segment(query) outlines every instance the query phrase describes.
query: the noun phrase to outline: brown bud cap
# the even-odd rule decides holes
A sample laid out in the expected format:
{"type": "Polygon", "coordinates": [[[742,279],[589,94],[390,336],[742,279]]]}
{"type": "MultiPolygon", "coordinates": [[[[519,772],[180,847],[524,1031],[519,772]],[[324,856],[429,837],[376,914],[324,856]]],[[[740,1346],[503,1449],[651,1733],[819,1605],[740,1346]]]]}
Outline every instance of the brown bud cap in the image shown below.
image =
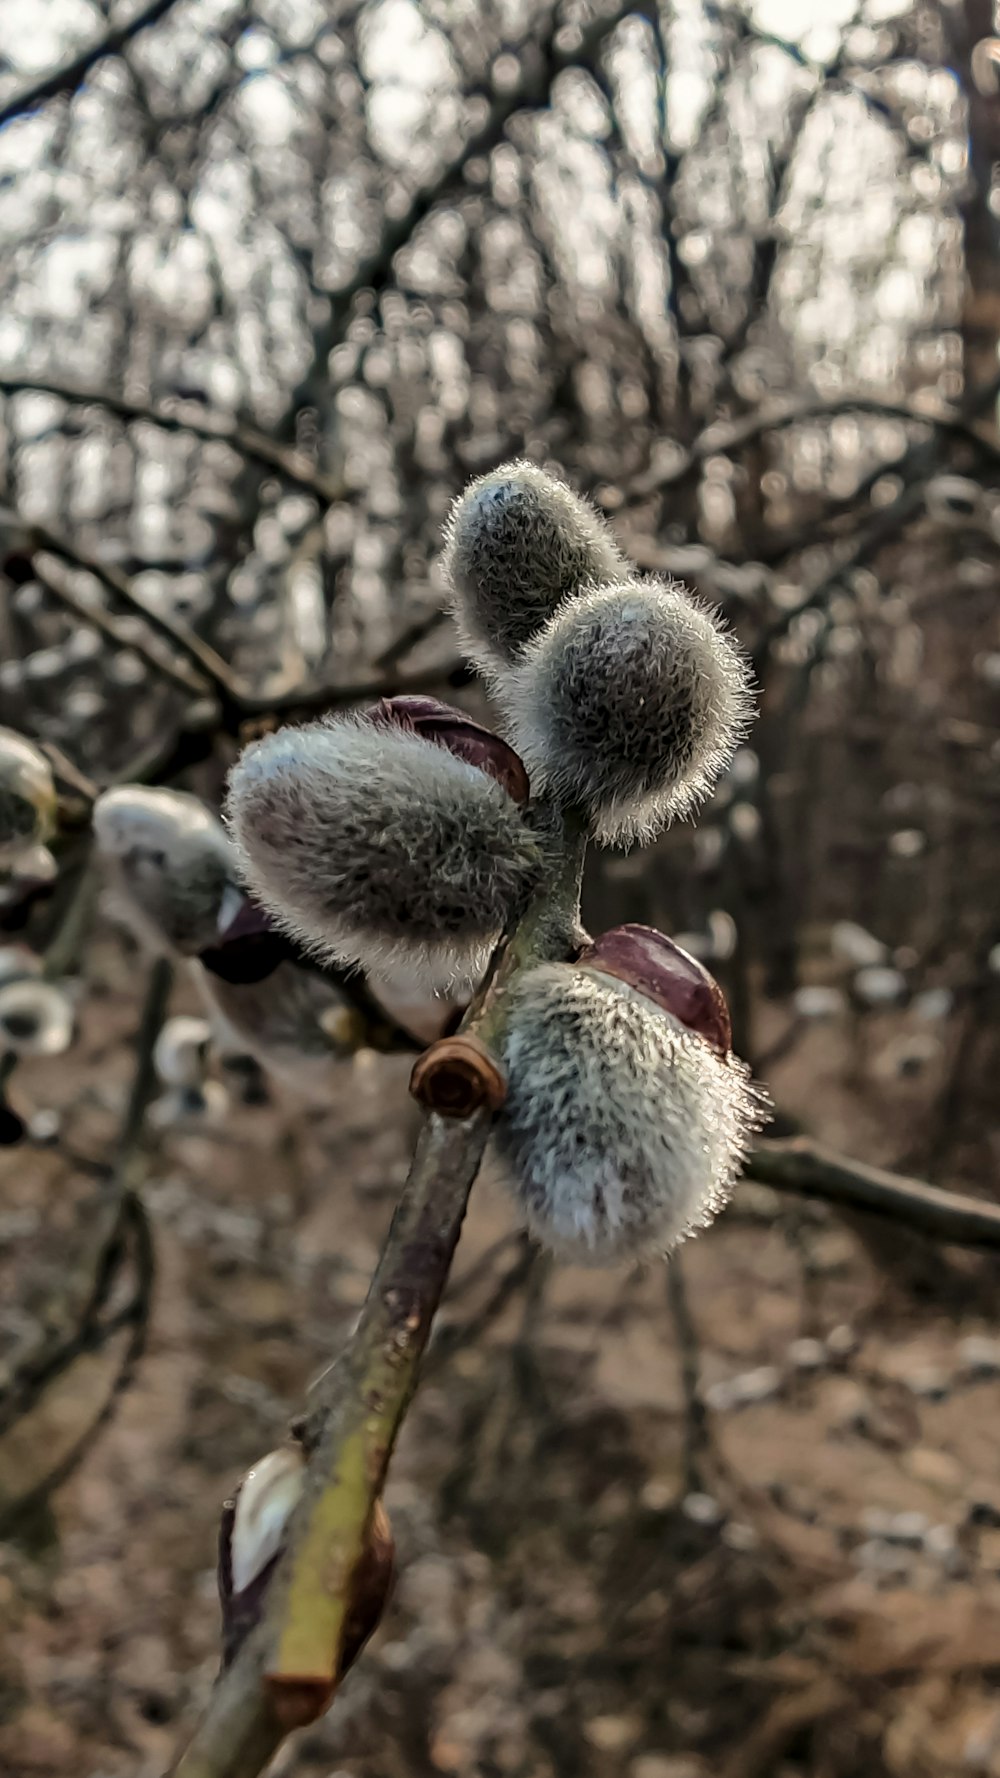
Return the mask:
{"type": "Polygon", "coordinates": [[[506,1079],[497,1061],[476,1037],[459,1033],[434,1042],[416,1062],[410,1079],[410,1092],[426,1108],[446,1117],[464,1119],[485,1104],[493,1111],[499,1110],[506,1096],[506,1079]]]}
{"type": "Polygon", "coordinates": [[[582,966],[622,980],[668,1011],[720,1055],[728,1055],[732,1046],[731,1024],[725,998],[719,984],[703,965],[668,937],[652,928],[637,924],[628,924],[605,933],[581,954],[578,961],[582,966]]]}
{"type": "Polygon", "coordinates": [[[428,696],[414,694],[382,699],[366,713],[368,720],[380,726],[401,728],[439,745],[494,778],[518,804],[527,803],[529,796],[529,783],[526,770],[519,756],[504,740],[457,709],[428,696]]]}

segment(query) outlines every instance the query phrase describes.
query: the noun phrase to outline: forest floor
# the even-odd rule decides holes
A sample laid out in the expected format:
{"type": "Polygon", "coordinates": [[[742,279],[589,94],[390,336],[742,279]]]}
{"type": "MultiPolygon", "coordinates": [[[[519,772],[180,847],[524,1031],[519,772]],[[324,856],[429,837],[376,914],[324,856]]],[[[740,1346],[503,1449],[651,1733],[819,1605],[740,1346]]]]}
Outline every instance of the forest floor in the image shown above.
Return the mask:
{"type": "MultiPolygon", "coordinates": [[[[399,1582],[382,1625],[327,1718],[284,1753],[278,1771],[320,1778],[1000,1778],[1000,1370],[994,1262],[933,1250],[894,1231],[746,1183],[727,1214],[672,1265],[598,1272],[527,1261],[502,1185],[487,1174],[476,1187],[452,1282],[386,1496],[398,1546],[399,1582]]],[[[149,1344],[133,1379],[73,1473],[0,1549],[0,1769],[14,1778],[161,1778],[215,1675],[219,1634],[214,1551],[220,1503],[247,1466],[279,1440],[307,1385],[349,1333],[405,1173],[417,1115],[406,1096],[407,1059],[370,1058],[344,1069],[322,1114],[281,1096],[156,1138],[143,1187],[155,1232],[157,1275],[149,1344]]],[[[65,1058],[18,1071],[20,1103],[62,1111],[61,1147],[9,1151],[0,1163],[0,1366],[34,1334],[99,1227],[100,1188],[79,1158],[107,1155],[125,1096],[136,1011],[135,966],[110,942],[100,950],[78,1046],[65,1058]]],[[[841,1020],[810,1026],[769,1073],[781,1106],[847,1152],[891,1164],[910,1151],[934,1091],[932,1054],[915,1073],[895,1064],[909,1014],[885,1013],[856,1028],[841,1020]]],[[[84,1354],[42,1415],[0,1446],[0,1503],[44,1460],[48,1441],[93,1416],[121,1354],[114,1342],[101,1354],[84,1354]]],[[[761,1050],[780,1039],[788,1013],[768,1007],[761,1050]]]]}

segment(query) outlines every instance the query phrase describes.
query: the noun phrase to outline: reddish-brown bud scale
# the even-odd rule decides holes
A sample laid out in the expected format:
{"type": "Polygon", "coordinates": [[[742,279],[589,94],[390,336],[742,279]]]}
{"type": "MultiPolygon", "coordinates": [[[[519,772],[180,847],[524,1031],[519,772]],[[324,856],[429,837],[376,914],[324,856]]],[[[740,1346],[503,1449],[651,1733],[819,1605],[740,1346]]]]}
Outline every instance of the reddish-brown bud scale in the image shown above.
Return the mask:
{"type": "Polygon", "coordinates": [[[504,740],[457,709],[428,696],[415,694],[383,699],[366,714],[369,720],[381,726],[402,728],[440,746],[494,778],[518,805],[526,803],[529,797],[529,783],[526,770],[517,753],[504,740]]]}
{"type": "Polygon", "coordinates": [[[494,1112],[500,1110],[506,1095],[506,1081],[499,1063],[476,1037],[461,1033],[439,1039],[425,1050],[414,1066],[410,1082],[410,1093],[428,1109],[446,1117],[466,1118],[485,1104],[494,1112]]]}
{"type": "Polygon", "coordinates": [[[722,1056],[730,1053],[732,1045],[732,1030],[727,1004],[721,988],[709,971],[697,960],[664,934],[640,924],[629,924],[607,932],[578,956],[579,964],[623,981],[663,1007],[722,1056]]]}

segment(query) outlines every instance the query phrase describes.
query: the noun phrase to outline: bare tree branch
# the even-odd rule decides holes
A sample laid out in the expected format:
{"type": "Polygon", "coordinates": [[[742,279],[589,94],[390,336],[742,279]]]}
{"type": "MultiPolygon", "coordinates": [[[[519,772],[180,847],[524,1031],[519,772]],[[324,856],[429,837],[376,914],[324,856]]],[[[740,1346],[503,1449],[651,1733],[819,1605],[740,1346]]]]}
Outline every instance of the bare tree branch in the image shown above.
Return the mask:
{"type": "MultiPolygon", "coordinates": [[[[675,462],[634,482],[617,511],[639,504],[668,487],[677,487],[694,475],[707,457],[731,453],[767,434],[779,432],[797,424],[853,412],[925,426],[937,434],[957,437],[1000,466],[1000,445],[994,435],[977,427],[968,412],[928,410],[912,404],[887,402],[858,394],[827,400],[811,397],[797,398],[771,408],[763,408],[733,421],[713,421],[675,462]]],[[[880,466],[879,474],[898,472],[898,463],[880,466]]],[[[985,393],[983,405],[988,405],[990,392],[995,400],[1000,384],[985,393]]],[[[859,496],[851,495],[849,504],[854,505],[859,496]]]]}
{"type": "Polygon", "coordinates": [[[416,192],[400,217],[385,217],[381,234],[373,249],[361,259],[347,285],[331,294],[330,312],[324,324],[315,331],[313,364],[291,399],[292,415],[316,398],[319,387],[326,384],[328,354],[343,335],[358,295],[369,287],[379,292],[391,282],[396,255],[410,243],[419,225],[460,182],[469,162],[488,155],[502,143],[508,122],[518,112],[545,104],[557,75],[568,68],[589,64],[604,42],[627,16],[645,12],[643,4],[623,4],[592,22],[581,32],[578,44],[565,51],[558,46],[558,24],[556,19],[542,44],[532,37],[521,46],[522,60],[533,55],[536,65],[513,92],[491,95],[487,119],[444,164],[433,181],[416,192]]]}
{"type": "Polygon", "coordinates": [[[804,1137],[759,1142],[745,1167],[747,1176],[783,1191],[816,1198],[836,1205],[861,1210],[890,1219],[938,1241],[983,1248],[1000,1248],[1000,1206],[983,1202],[844,1157],[804,1137]]]}
{"type": "MultiPolygon", "coordinates": [[[[217,1686],[200,1727],[175,1769],[175,1778],[256,1778],[288,1731],[323,1712],[336,1686],[353,1584],[396,1437],[416,1384],[419,1367],[449,1270],[468,1197],[489,1134],[491,1111],[481,1104],[464,1117],[429,1114],[356,1331],[346,1352],[321,1381],[304,1431],[311,1454],[305,1494],[292,1520],[289,1542],[269,1590],[265,1615],[217,1686]]],[[[503,1024],[505,991],[521,969],[545,958],[567,956],[578,916],[584,837],[567,819],[560,862],[505,948],[498,969],[466,1016],[462,1030],[490,1050],[503,1024]]]]}
{"type": "Polygon", "coordinates": [[[151,0],[149,4],[125,23],[110,28],[101,38],[25,88],[0,105],[0,127],[49,98],[63,92],[72,92],[79,86],[93,67],[106,56],[116,53],[142,31],[159,21],[175,5],[175,0],[151,0]]]}
{"type": "MultiPolygon", "coordinates": [[[[868,560],[923,508],[925,483],[937,465],[941,432],[934,432],[929,440],[911,446],[899,463],[872,471],[853,497],[857,503],[865,499],[879,476],[892,472],[903,484],[887,505],[880,507],[835,563],[808,592],[800,604],[781,613],[767,627],[754,645],[753,657],[756,670],[762,673],[772,645],[785,634],[801,612],[826,609],[831,596],[848,573],[868,560]]],[[[990,382],[967,393],[958,418],[966,435],[969,430],[986,451],[1000,461],[1000,446],[993,440],[984,440],[970,423],[978,414],[994,408],[1000,391],[1000,375],[990,382]]]]}
{"type": "Polygon", "coordinates": [[[116,649],[129,649],[140,657],[153,672],[189,695],[202,695],[209,689],[207,683],[189,668],[153,651],[141,638],[124,634],[115,618],[100,607],[89,603],[56,579],[36,560],[34,567],[37,578],[49,594],[84,624],[90,626],[116,649]]]}
{"type": "Polygon", "coordinates": [[[169,433],[186,434],[210,442],[224,442],[265,469],[275,472],[290,484],[316,496],[325,506],[344,499],[348,491],[341,482],[322,473],[307,456],[274,440],[252,428],[238,424],[227,415],[196,408],[190,404],[170,411],[130,401],[107,390],[77,388],[49,378],[20,376],[0,375],[0,392],[9,395],[27,392],[46,394],[69,403],[98,406],[126,422],[145,422],[169,433]]]}
{"type": "MultiPolygon", "coordinates": [[[[215,649],[192,630],[146,604],[135,591],[127,577],[111,566],[40,523],[32,522],[28,525],[30,550],[46,550],[73,568],[93,575],[121,602],[186,658],[207,683],[187,687],[197,691],[214,690],[224,704],[241,703],[240,695],[229,667],[215,649]]],[[[87,621],[92,621],[89,605],[86,609],[87,621]]],[[[63,592],[47,582],[52,591],[63,592]]]]}

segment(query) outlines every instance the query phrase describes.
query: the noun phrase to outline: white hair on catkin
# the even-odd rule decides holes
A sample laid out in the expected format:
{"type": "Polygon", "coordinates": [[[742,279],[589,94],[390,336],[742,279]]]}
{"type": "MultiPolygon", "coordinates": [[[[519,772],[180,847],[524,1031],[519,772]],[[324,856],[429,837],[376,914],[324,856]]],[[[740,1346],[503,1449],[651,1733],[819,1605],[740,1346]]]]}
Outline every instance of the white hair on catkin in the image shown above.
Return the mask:
{"type": "Polygon", "coordinates": [[[488,678],[505,671],[563,601],[589,586],[628,573],[628,564],[603,518],[567,485],[530,461],[513,461],[473,482],[454,503],[447,525],[443,566],[452,596],[452,607],[465,653],[488,678]]]}
{"type": "Polygon", "coordinates": [[[563,606],[495,690],[514,743],[531,773],[533,785],[564,805],[582,806],[597,838],[605,844],[647,840],[670,821],[691,812],[707,794],[730,761],[750,719],[753,705],[748,664],[717,616],[695,602],[678,583],[630,580],[598,588],[563,606]]]}
{"type": "Polygon", "coordinates": [[[153,949],[191,957],[216,942],[218,918],[222,900],[235,868],[232,850],[221,821],[195,796],[183,792],[132,785],[104,791],[94,802],[92,824],[98,857],[117,896],[120,910],[139,938],[153,949]]]}
{"type": "Polygon", "coordinates": [[[244,878],[254,895],[285,931],[322,957],[363,967],[428,992],[446,992],[478,983],[499,937],[527,900],[540,875],[542,856],[539,840],[506,790],[486,773],[424,737],[355,717],[284,730],[246,749],[230,775],[227,811],[244,878]]]}
{"type": "Polygon", "coordinates": [[[707,1225],[728,1199],[752,1135],[763,1121],[765,1101],[752,1085],[746,1065],[733,1056],[718,1056],[705,1042],[639,992],[592,971],[567,964],[541,965],[520,978],[511,993],[501,1057],[508,1076],[508,1094],[494,1129],[495,1150],[529,1229],[541,1243],[567,1259],[603,1265],[644,1255],[663,1255],[694,1230],[707,1225]]]}

